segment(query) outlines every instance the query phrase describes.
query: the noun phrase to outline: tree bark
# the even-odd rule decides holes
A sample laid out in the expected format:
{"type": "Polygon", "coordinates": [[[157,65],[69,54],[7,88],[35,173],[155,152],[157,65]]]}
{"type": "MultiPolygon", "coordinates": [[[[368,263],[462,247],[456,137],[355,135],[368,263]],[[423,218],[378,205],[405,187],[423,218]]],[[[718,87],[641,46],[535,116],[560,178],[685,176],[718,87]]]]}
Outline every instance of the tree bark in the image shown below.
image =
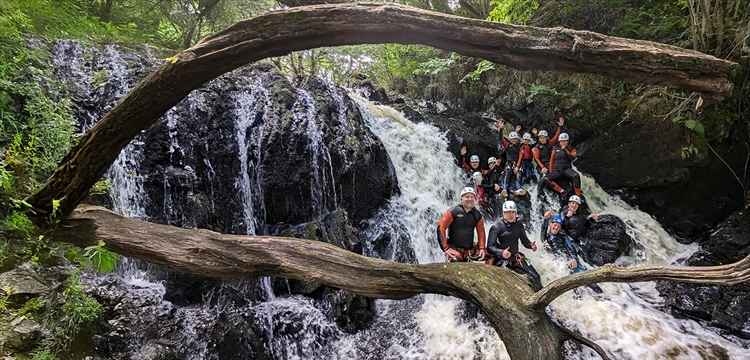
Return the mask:
{"type": "Polygon", "coordinates": [[[332,286],[365,296],[392,299],[403,299],[423,293],[432,293],[458,297],[476,304],[496,330],[503,341],[511,358],[515,360],[561,359],[560,349],[563,342],[570,337],[559,330],[544,311],[534,311],[524,303],[534,293],[520,276],[507,269],[475,263],[450,264],[440,263],[420,265],[400,263],[365,257],[323,242],[279,237],[226,235],[205,230],[184,229],[171,226],[154,224],[121,216],[102,207],[81,205],[55,229],[50,239],[82,246],[94,245],[103,239],[106,248],[122,255],[160,265],[177,272],[223,278],[274,276],[293,278],[332,286]]]}
{"type": "Polygon", "coordinates": [[[64,217],[72,211],[115,159],[125,145],[198,86],[222,74],[255,61],[296,51],[326,46],[383,43],[422,44],[486,59],[523,70],[543,70],[593,73],[627,81],[662,85],[700,92],[709,99],[720,100],[729,94],[732,86],[725,76],[737,68],[736,64],[693,51],[651,42],[611,37],[589,32],[559,28],[549,29],[511,25],[470,19],[391,4],[345,4],[302,7],[272,12],[237,24],[178,54],[141,82],[98,122],[63,159],[53,175],[38,191],[26,199],[39,215],[51,215],[53,200],[60,200],[57,216],[64,217]]]}
{"type": "Polygon", "coordinates": [[[103,239],[106,248],[122,255],[160,265],[178,272],[221,278],[275,276],[285,277],[337,287],[360,295],[378,298],[404,299],[424,292],[458,297],[476,304],[504,342],[511,359],[561,359],[561,344],[568,339],[579,341],[604,353],[596,344],[554,324],[545,311],[546,306],[557,297],[576,287],[603,282],[636,282],[660,280],[705,284],[730,285],[750,280],[750,256],[734,264],[712,267],[644,266],[625,268],[610,265],[559,279],[535,294],[521,276],[507,269],[478,263],[460,263],[406,264],[365,257],[323,242],[279,237],[226,235],[206,230],[187,229],[150,223],[122,216],[101,207],[81,204],[69,217],[59,224],[51,235],[50,240],[71,243],[81,247],[95,245],[103,239]]]}

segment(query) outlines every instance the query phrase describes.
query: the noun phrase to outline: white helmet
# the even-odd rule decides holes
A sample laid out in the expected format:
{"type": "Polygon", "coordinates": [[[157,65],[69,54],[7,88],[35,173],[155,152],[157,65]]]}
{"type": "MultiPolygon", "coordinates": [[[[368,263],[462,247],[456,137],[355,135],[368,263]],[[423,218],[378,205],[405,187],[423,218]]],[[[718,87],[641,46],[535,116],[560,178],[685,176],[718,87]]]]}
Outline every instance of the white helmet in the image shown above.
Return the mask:
{"type": "Polygon", "coordinates": [[[481,180],[483,176],[482,177],[482,173],[477,171],[478,172],[474,172],[472,176],[472,179],[477,180],[477,179],[481,180]]]}
{"type": "Polygon", "coordinates": [[[508,211],[517,212],[517,207],[514,201],[507,201],[503,203],[502,208],[503,212],[508,211]]]}
{"type": "Polygon", "coordinates": [[[519,139],[518,133],[514,131],[509,134],[509,138],[512,139],[519,139]]]}
{"type": "Polygon", "coordinates": [[[476,192],[473,187],[467,187],[463,188],[460,194],[461,197],[466,194],[469,193],[470,193],[476,196],[476,192]]]}
{"type": "Polygon", "coordinates": [[[566,133],[561,133],[559,136],[558,140],[561,141],[569,141],[569,135],[566,133]]]}
{"type": "Polygon", "coordinates": [[[573,195],[567,200],[570,202],[575,202],[579,204],[582,204],[582,199],[577,195],[573,195]]]}
{"type": "Polygon", "coordinates": [[[488,164],[491,164],[496,162],[498,160],[494,157],[490,157],[488,160],[488,164]]]}
{"type": "Polygon", "coordinates": [[[526,132],[523,136],[523,140],[531,140],[532,138],[531,134],[527,133],[526,132]]]}
{"type": "Polygon", "coordinates": [[[480,160],[478,155],[472,155],[470,158],[470,162],[479,162],[480,160]]]}
{"type": "Polygon", "coordinates": [[[548,137],[548,134],[546,130],[541,130],[540,132],[539,130],[538,137],[539,137],[543,136],[548,137]]]}

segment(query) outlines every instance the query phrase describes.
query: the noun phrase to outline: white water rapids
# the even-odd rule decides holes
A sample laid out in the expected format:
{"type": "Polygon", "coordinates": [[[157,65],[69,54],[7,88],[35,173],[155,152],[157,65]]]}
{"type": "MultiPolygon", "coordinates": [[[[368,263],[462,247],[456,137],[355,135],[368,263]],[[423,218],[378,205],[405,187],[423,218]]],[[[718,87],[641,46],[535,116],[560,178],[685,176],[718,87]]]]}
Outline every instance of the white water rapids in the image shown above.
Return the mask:
{"type": "MultiPolygon", "coordinates": [[[[677,319],[659,309],[661,300],[653,282],[628,284],[601,283],[604,294],[595,296],[589,291],[570,292],[555,300],[547,310],[562,323],[595,341],[616,359],[710,359],[721,358],[748,359],[747,343],[722,337],[692,320],[677,319]]],[[[369,127],[385,145],[396,170],[402,195],[392,201],[386,212],[396,225],[409,233],[419,263],[440,262],[446,261],[435,244],[435,224],[441,213],[458,202],[458,192],[466,181],[449,152],[445,135],[432,125],[413,123],[392,108],[376,105],[357,97],[357,102],[369,127]]],[[[407,358],[465,359],[469,358],[504,359],[508,357],[503,345],[491,327],[482,321],[461,323],[455,313],[460,300],[437,295],[426,295],[423,306],[413,314],[423,339],[419,349],[407,349],[399,356],[407,358]]],[[[648,264],[667,264],[696,250],[695,246],[680,245],[652,217],[607,194],[590,177],[584,176],[582,187],[592,209],[598,213],[616,215],[626,222],[637,244],[632,256],[623,256],[618,261],[619,265],[648,264]]],[[[540,274],[544,284],[569,273],[565,264],[555,260],[542,250],[534,253],[528,250],[527,254],[540,274]]],[[[549,204],[542,204],[534,198],[532,202],[533,226],[526,231],[532,241],[538,238],[543,210],[553,207],[549,204]]],[[[575,356],[584,359],[599,357],[587,350],[575,356]]],[[[488,225],[496,219],[484,219],[488,225]]]]}

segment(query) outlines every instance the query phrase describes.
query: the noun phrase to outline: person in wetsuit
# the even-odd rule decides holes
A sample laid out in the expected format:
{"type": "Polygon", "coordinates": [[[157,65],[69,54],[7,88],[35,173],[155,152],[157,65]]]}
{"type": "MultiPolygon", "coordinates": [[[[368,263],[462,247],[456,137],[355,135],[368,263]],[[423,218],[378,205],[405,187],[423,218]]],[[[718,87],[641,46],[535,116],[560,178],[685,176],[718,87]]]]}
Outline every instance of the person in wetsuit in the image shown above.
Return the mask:
{"type": "Polygon", "coordinates": [[[437,231],[438,240],[448,262],[461,262],[468,261],[473,252],[474,246],[474,234],[476,230],[478,239],[477,250],[476,254],[479,261],[485,260],[486,252],[486,242],[483,218],[475,206],[476,194],[473,188],[467,187],[460,192],[461,204],[450,208],[444,213],[439,221],[437,231]]]}
{"type": "Polygon", "coordinates": [[[587,269],[578,261],[577,250],[573,243],[562,230],[562,225],[563,219],[559,216],[552,216],[552,210],[548,210],[544,215],[542,227],[542,240],[545,245],[557,258],[561,258],[567,261],[568,265],[572,272],[579,272],[587,269]]]}
{"type": "Polygon", "coordinates": [[[558,121],[558,128],[554,136],[550,139],[546,130],[539,131],[538,134],[537,142],[532,150],[533,156],[537,166],[537,171],[539,175],[539,180],[537,188],[537,195],[541,197],[546,177],[550,171],[548,167],[553,148],[557,143],[565,119],[561,116],[558,121]]]}
{"type": "Polygon", "coordinates": [[[503,205],[503,217],[495,222],[490,229],[487,244],[487,252],[494,257],[494,265],[499,266],[508,267],[518,273],[528,275],[531,279],[533,284],[532,288],[535,292],[541,289],[540,275],[526,260],[523,254],[519,252],[519,240],[526,247],[533,251],[537,250],[536,242],[531,242],[527,236],[523,224],[517,221],[517,209],[516,204],[512,201],[506,201],[503,205]]]}
{"type": "Polygon", "coordinates": [[[510,142],[504,138],[504,119],[498,118],[497,123],[501,130],[501,141],[502,145],[505,150],[506,160],[506,165],[504,170],[505,174],[503,179],[501,195],[506,198],[512,180],[515,184],[515,189],[521,189],[521,185],[518,179],[517,175],[521,162],[520,149],[521,151],[521,145],[517,131],[521,129],[520,125],[516,125],[516,131],[510,133],[509,136],[510,142]]]}
{"type": "Polygon", "coordinates": [[[466,156],[467,151],[466,146],[463,146],[460,151],[461,157],[461,165],[465,172],[471,177],[475,172],[480,172],[484,175],[487,171],[486,169],[480,169],[480,160],[478,155],[472,155],[469,160],[468,165],[466,161],[466,156]]]}
{"type": "MultiPolygon", "coordinates": [[[[522,184],[527,184],[530,180],[533,175],[533,154],[532,135],[528,133],[525,133],[522,138],[522,142],[520,151],[521,165],[521,170],[522,174],[521,178],[519,182],[522,184]]],[[[536,133],[536,127],[531,131],[536,133]]]]}
{"type": "Polygon", "coordinates": [[[489,199],[493,197],[500,189],[500,184],[502,168],[497,164],[499,163],[495,157],[490,157],[488,160],[488,166],[489,168],[483,177],[483,186],[485,189],[485,196],[489,199]]]}
{"type": "Polygon", "coordinates": [[[550,158],[549,166],[550,172],[546,178],[546,182],[551,185],[554,191],[560,194],[560,198],[561,202],[566,202],[568,195],[567,191],[561,187],[556,182],[563,178],[571,180],[576,195],[581,195],[581,182],[579,174],[572,168],[572,163],[577,158],[576,149],[569,146],[569,135],[566,133],[561,133],[559,137],[559,144],[553,148],[550,158]]]}
{"type": "Polygon", "coordinates": [[[595,213],[590,213],[586,210],[581,208],[582,200],[577,194],[570,197],[567,205],[562,208],[560,215],[563,221],[562,223],[562,227],[565,232],[570,238],[584,261],[589,262],[588,255],[581,247],[581,236],[586,225],[590,221],[597,221],[599,216],[595,213]]]}

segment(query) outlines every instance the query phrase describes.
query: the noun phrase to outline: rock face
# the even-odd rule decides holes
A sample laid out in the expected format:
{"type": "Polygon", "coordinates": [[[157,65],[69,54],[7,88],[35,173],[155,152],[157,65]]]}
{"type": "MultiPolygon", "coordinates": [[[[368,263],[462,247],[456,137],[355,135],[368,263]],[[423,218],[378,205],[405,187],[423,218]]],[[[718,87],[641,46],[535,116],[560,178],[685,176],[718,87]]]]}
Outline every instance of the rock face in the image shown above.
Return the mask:
{"type": "MultiPolygon", "coordinates": [[[[723,287],[715,286],[706,286],[660,282],[656,287],[665,299],[665,303],[674,313],[703,320],[714,326],[724,329],[743,338],[750,339],[750,285],[744,284],[723,287]]],[[[714,228],[710,233],[701,240],[702,250],[698,251],[685,261],[685,265],[698,266],[709,266],[725,264],[735,262],[750,254],[750,211],[744,210],[733,214],[714,228]]]]}
{"type": "Polygon", "coordinates": [[[35,297],[46,295],[49,290],[43,279],[36,274],[28,265],[24,265],[10,271],[0,274],[0,298],[7,299],[7,304],[12,307],[21,307],[29,300],[35,297]]]}
{"type": "Polygon", "coordinates": [[[11,321],[6,332],[0,332],[0,346],[8,353],[28,351],[38,346],[42,336],[42,326],[36,322],[24,316],[21,316],[11,321]]]}
{"type": "Polygon", "coordinates": [[[624,222],[619,218],[613,215],[603,215],[598,217],[598,220],[589,222],[581,237],[581,245],[587,253],[591,264],[599,266],[609,263],[614,263],[617,258],[624,253],[630,250],[634,243],[633,239],[627,234],[624,222]]]}

